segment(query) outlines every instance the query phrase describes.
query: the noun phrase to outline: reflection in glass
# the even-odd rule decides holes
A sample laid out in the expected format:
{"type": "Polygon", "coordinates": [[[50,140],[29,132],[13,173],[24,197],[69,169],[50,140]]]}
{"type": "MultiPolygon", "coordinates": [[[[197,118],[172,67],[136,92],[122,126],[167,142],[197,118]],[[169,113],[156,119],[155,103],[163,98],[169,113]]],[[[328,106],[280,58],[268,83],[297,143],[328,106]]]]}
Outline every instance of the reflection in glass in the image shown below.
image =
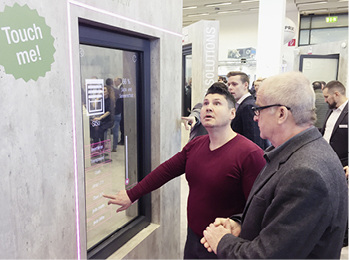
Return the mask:
{"type": "Polygon", "coordinates": [[[192,55],[186,55],[185,58],[185,65],[184,63],[185,69],[185,76],[184,74],[185,80],[185,84],[183,92],[183,116],[187,116],[189,115],[192,108],[191,100],[192,92],[192,55]]]}
{"type": "Polygon", "coordinates": [[[127,210],[116,214],[116,206],[107,206],[107,199],[103,198],[102,194],[114,194],[119,190],[131,188],[137,183],[137,107],[136,97],[139,60],[137,52],[133,52],[85,45],[80,45],[80,55],[82,91],[82,102],[84,137],[85,179],[86,207],[87,242],[88,250],[96,244],[138,216],[138,207],[137,202],[127,210]]]}

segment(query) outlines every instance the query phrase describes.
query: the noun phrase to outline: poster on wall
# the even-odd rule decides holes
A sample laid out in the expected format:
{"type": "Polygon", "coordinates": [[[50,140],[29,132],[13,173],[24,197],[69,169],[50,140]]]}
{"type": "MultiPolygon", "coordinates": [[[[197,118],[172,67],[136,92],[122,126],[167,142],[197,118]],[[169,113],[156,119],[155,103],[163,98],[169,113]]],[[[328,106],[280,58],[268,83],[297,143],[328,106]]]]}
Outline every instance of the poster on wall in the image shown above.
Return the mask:
{"type": "Polygon", "coordinates": [[[4,68],[6,74],[11,74],[17,79],[21,78],[25,81],[33,80],[36,81],[40,76],[43,77],[47,72],[51,71],[51,65],[54,61],[54,55],[55,51],[54,42],[54,38],[51,34],[51,29],[46,23],[44,18],[38,15],[38,12],[27,5],[20,6],[20,5],[16,3],[11,7],[6,5],[3,12],[0,12],[0,63],[4,68]]]}
{"type": "Polygon", "coordinates": [[[104,99],[104,80],[102,79],[87,79],[85,80],[86,98],[86,103],[87,111],[89,116],[95,116],[104,114],[105,110],[104,99]]]}

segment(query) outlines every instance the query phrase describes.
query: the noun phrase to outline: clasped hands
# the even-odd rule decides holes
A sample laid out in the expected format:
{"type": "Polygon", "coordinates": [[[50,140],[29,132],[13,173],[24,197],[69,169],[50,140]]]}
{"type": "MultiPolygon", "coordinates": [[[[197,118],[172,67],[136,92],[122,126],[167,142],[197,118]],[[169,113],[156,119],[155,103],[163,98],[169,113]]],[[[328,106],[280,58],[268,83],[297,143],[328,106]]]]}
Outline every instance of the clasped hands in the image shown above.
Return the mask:
{"type": "Polygon", "coordinates": [[[219,242],[222,238],[223,236],[227,234],[231,234],[238,237],[241,231],[241,227],[240,224],[228,218],[216,218],[215,222],[210,224],[203,233],[204,237],[199,241],[204,245],[208,252],[213,252],[217,255],[217,247],[219,242]]]}

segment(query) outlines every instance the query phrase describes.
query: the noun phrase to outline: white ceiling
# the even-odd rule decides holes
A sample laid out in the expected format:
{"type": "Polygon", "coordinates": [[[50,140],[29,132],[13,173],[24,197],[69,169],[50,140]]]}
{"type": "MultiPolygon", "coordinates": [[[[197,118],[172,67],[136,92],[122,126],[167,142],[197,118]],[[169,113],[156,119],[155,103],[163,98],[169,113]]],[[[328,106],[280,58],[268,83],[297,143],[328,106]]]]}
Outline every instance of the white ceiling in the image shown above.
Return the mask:
{"type": "MultiPolygon", "coordinates": [[[[258,14],[259,0],[183,0],[183,27],[200,20],[217,20],[222,16],[227,16],[236,14],[253,13],[258,14]]],[[[296,5],[298,10],[301,14],[325,14],[330,15],[334,13],[348,13],[348,0],[287,0],[287,8],[296,5]]]]}

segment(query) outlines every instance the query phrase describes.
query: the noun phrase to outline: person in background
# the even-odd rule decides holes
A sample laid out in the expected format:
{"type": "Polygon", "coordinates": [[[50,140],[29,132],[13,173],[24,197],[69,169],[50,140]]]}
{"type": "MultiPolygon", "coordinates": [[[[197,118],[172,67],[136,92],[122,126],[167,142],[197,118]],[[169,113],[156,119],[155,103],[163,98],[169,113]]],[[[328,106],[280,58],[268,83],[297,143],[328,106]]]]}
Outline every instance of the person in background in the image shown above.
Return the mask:
{"type": "Polygon", "coordinates": [[[259,79],[255,80],[253,84],[256,92],[257,92],[261,84],[265,79],[266,78],[257,78],[259,79]]]}
{"type": "Polygon", "coordinates": [[[345,87],[341,82],[337,81],[331,81],[326,84],[323,90],[323,95],[326,102],[328,104],[329,110],[326,116],[325,121],[321,130],[325,140],[330,144],[333,149],[337,154],[342,163],[343,167],[348,165],[348,99],[345,94],[345,87]]]}
{"type": "Polygon", "coordinates": [[[218,82],[223,82],[221,83],[227,84],[227,81],[226,77],[222,76],[218,76],[218,82]]]}
{"type": "Polygon", "coordinates": [[[123,101],[121,89],[123,88],[122,79],[118,77],[117,76],[114,80],[114,87],[113,87],[115,95],[115,101],[114,120],[115,122],[113,130],[113,147],[112,152],[116,152],[117,151],[117,147],[119,140],[119,129],[121,132],[121,137],[120,144],[123,144],[124,140],[124,133],[123,112],[123,101]]]}
{"type": "Polygon", "coordinates": [[[265,78],[259,78],[255,80],[252,84],[252,86],[250,90],[249,91],[254,98],[255,100],[256,98],[256,92],[257,92],[260,85],[265,78]]]}
{"type": "Polygon", "coordinates": [[[114,82],[112,78],[107,78],[106,81],[106,85],[112,87],[114,86],[114,82]]]}
{"type": "MultiPolygon", "coordinates": [[[[338,156],[341,162],[347,177],[347,175],[348,157],[348,99],[345,94],[346,91],[344,86],[341,82],[337,81],[329,81],[323,89],[323,95],[327,104],[328,104],[329,110],[325,117],[325,121],[321,130],[325,140],[329,143],[338,156]]],[[[345,234],[343,244],[344,247],[348,246],[348,225],[345,229],[345,234]]]]}
{"type": "Polygon", "coordinates": [[[188,116],[190,114],[191,108],[192,86],[192,79],[191,77],[186,85],[185,84],[184,91],[184,97],[183,104],[184,108],[183,115],[188,116]]]}
{"type": "Polygon", "coordinates": [[[202,107],[202,103],[199,103],[195,105],[191,111],[190,115],[187,117],[182,117],[186,130],[190,130],[189,139],[189,141],[193,140],[195,137],[208,134],[208,133],[204,126],[201,124],[200,119],[200,112],[202,107]]]}
{"type": "Polygon", "coordinates": [[[273,145],[264,152],[267,163],[254,183],[242,215],[233,219],[217,218],[215,222],[209,225],[203,233],[204,237],[201,241],[205,248],[216,253],[219,258],[240,259],[313,259],[317,258],[328,259],[340,258],[345,226],[347,221],[348,209],[348,190],[342,166],[336,154],[313,125],[316,119],[315,108],[315,94],[308,79],[300,72],[289,72],[267,78],[263,83],[257,93],[256,105],[253,110],[261,132],[261,136],[270,140],[273,145]]]}
{"type": "Polygon", "coordinates": [[[114,105],[114,92],[111,86],[104,85],[104,113],[101,115],[97,116],[93,118],[90,126],[90,130],[91,136],[93,140],[93,143],[96,143],[100,141],[104,141],[104,134],[107,130],[107,129],[112,127],[114,123],[113,113],[114,105]]]}
{"type": "Polygon", "coordinates": [[[121,205],[117,212],[127,209],[132,203],[144,195],[160,187],[170,180],[185,173],[189,186],[189,192],[187,208],[188,231],[184,254],[184,259],[205,259],[216,258],[215,254],[207,251],[200,243],[202,233],[206,226],[218,216],[223,216],[227,217],[233,214],[241,213],[253,183],[259,172],[265,165],[265,161],[263,157],[263,151],[255,144],[243,136],[236,133],[231,129],[230,124],[235,115],[233,98],[223,83],[215,83],[208,89],[204,99],[200,115],[202,125],[206,128],[208,135],[199,136],[191,141],[178,153],[160,165],[130,190],[123,190],[114,195],[103,195],[109,199],[108,204],[121,205]]]}
{"type": "Polygon", "coordinates": [[[257,123],[253,119],[254,115],[252,109],[255,104],[255,100],[249,92],[249,78],[247,74],[239,71],[232,71],[227,74],[228,82],[228,87],[229,91],[234,97],[236,101],[235,105],[236,109],[236,116],[233,120],[231,124],[232,129],[236,132],[244,136],[252,141],[262,148],[263,150],[267,148],[270,144],[268,140],[265,140],[260,137],[260,132],[257,123]]]}
{"type": "Polygon", "coordinates": [[[312,84],[315,94],[316,99],[315,104],[316,110],[317,120],[314,125],[318,128],[319,128],[320,130],[324,123],[327,111],[328,111],[328,106],[324,99],[322,91],[322,85],[320,81],[316,81],[312,83],[312,84]]]}

